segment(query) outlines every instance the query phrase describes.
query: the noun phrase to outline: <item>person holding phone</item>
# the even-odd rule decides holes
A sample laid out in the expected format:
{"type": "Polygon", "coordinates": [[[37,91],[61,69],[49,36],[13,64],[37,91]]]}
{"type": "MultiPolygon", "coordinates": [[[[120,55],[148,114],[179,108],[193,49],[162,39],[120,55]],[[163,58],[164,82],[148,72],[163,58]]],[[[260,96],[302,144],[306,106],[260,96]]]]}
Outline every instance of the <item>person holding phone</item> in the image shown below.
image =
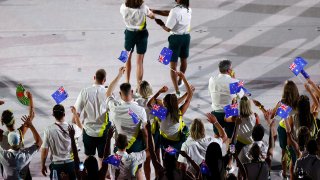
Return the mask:
{"type": "Polygon", "coordinates": [[[180,96],[179,86],[182,85],[183,81],[181,77],[177,80],[177,74],[174,72],[177,71],[178,59],[180,56],[181,63],[180,67],[180,71],[185,74],[187,67],[187,58],[189,57],[190,35],[191,17],[192,11],[189,5],[189,0],[176,0],[176,4],[174,8],[169,11],[151,10],[156,14],[164,16],[169,16],[165,24],[161,19],[155,19],[157,24],[161,26],[163,29],[171,34],[168,39],[169,43],[169,47],[173,52],[170,64],[172,71],[170,71],[171,79],[173,83],[177,96],[180,96]]]}

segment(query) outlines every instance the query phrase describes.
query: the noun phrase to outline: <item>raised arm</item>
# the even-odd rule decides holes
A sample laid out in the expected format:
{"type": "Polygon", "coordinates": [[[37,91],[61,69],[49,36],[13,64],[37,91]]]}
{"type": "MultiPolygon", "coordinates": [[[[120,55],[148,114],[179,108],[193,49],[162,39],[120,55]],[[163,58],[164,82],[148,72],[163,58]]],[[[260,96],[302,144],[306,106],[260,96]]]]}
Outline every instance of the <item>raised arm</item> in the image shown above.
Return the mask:
{"type": "Polygon", "coordinates": [[[184,74],[181,72],[177,72],[177,75],[181,78],[185,85],[187,92],[187,96],[185,101],[183,105],[179,107],[181,108],[179,108],[180,110],[182,115],[186,112],[190,104],[191,100],[193,96],[193,92],[190,85],[189,86],[189,82],[186,79],[184,74]]]}
{"type": "Polygon", "coordinates": [[[69,125],[68,128],[69,134],[71,141],[71,147],[73,154],[75,166],[75,170],[77,178],[80,179],[81,179],[81,174],[79,168],[80,160],[78,154],[78,152],[75,140],[75,131],[72,125],[69,125]]]}
{"type": "MultiPolygon", "coordinates": [[[[192,158],[191,160],[191,157],[184,151],[180,151],[179,153],[185,158],[186,158],[188,162],[189,162],[196,171],[196,176],[195,176],[197,180],[203,179],[202,178],[201,173],[199,165],[198,166],[192,158]]],[[[190,173],[193,175],[191,172],[190,173]]]]}
{"type": "Polygon", "coordinates": [[[320,90],[318,86],[309,78],[308,80],[307,78],[308,83],[311,85],[314,90],[317,97],[320,98],[320,90]]]}
{"type": "MultiPolygon", "coordinates": [[[[29,117],[31,121],[34,119],[35,115],[34,108],[33,97],[31,93],[32,92],[27,91],[26,94],[28,98],[29,100],[30,98],[29,110],[29,114],[28,118],[29,117]]],[[[25,135],[26,131],[27,133],[28,127],[23,125],[19,128],[21,131],[22,135],[25,135]]]]}
{"type": "Polygon", "coordinates": [[[152,98],[148,101],[147,105],[149,109],[152,109],[153,104],[156,104],[157,99],[161,93],[164,93],[168,91],[168,87],[167,86],[163,86],[152,98]]]}
{"type": "Polygon", "coordinates": [[[72,119],[72,123],[76,124],[80,129],[83,129],[82,122],[81,124],[79,115],[76,110],[74,106],[69,107],[71,108],[71,111],[73,115],[72,119]]]}
{"type": "MultiPolygon", "coordinates": [[[[108,131],[108,133],[106,143],[104,150],[103,159],[107,158],[110,154],[110,152],[111,138],[112,138],[115,131],[115,126],[111,126],[108,131]]],[[[105,179],[108,169],[108,164],[104,163],[102,163],[102,166],[100,170],[99,171],[100,176],[98,176],[102,179],[105,179]]]]}
{"type": "Polygon", "coordinates": [[[159,15],[164,16],[168,16],[170,12],[170,10],[158,10],[150,9],[153,13],[159,15]]]}
{"type": "Polygon", "coordinates": [[[154,149],[154,145],[153,138],[151,132],[151,125],[149,119],[146,126],[146,127],[149,139],[148,137],[149,154],[150,153],[151,160],[156,172],[157,175],[158,173],[158,175],[164,172],[164,169],[161,164],[158,160],[154,149]]]}
{"type": "Polygon", "coordinates": [[[119,80],[120,80],[126,69],[125,67],[121,67],[119,70],[118,74],[115,79],[111,82],[107,90],[106,95],[108,97],[110,97],[112,94],[114,90],[117,85],[119,80]]]}
{"type": "Polygon", "coordinates": [[[307,89],[307,91],[311,96],[313,101],[313,105],[317,107],[319,107],[319,103],[318,99],[315,94],[316,92],[315,90],[315,93],[313,93],[310,86],[306,83],[305,82],[305,86],[304,84],[306,91],[307,89]]]}
{"type": "MultiPolygon", "coordinates": [[[[178,99],[178,104],[182,103],[182,101],[183,103],[185,99],[186,99],[188,95],[187,91],[185,94],[184,92],[184,95],[179,98],[178,99]]],[[[194,94],[195,89],[194,86],[190,85],[192,91],[194,94]]]]}
{"type": "Polygon", "coordinates": [[[273,156],[273,152],[275,145],[274,138],[272,138],[276,135],[274,134],[275,130],[275,120],[272,120],[270,124],[270,128],[269,141],[269,148],[268,146],[266,161],[269,167],[270,168],[271,168],[271,164],[273,156]]]}
{"type": "Polygon", "coordinates": [[[25,127],[30,128],[31,131],[35,140],[35,144],[38,146],[38,150],[40,148],[42,144],[42,140],[39,134],[33,125],[32,122],[31,118],[27,116],[24,116],[20,119],[24,122],[23,126],[27,126],[25,127]]]}
{"type": "Polygon", "coordinates": [[[226,142],[228,138],[226,134],[224,129],[221,126],[214,115],[210,113],[207,113],[206,116],[208,119],[206,119],[218,129],[219,137],[224,141],[222,142],[226,142]]]}
{"type": "Polygon", "coordinates": [[[259,101],[252,99],[252,100],[256,107],[257,106],[262,112],[262,113],[266,113],[266,109],[264,107],[259,101]]]}

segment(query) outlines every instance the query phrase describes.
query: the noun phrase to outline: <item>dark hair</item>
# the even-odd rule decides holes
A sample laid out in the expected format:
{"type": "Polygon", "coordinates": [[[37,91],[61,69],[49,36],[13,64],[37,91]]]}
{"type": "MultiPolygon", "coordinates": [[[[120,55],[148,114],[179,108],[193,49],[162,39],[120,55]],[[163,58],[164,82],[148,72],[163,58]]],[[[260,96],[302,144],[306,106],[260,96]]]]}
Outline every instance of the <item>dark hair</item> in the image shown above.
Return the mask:
{"type": "Polygon", "coordinates": [[[166,172],[165,174],[168,179],[174,179],[174,173],[177,168],[176,167],[177,157],[174,155],[170,155],[170,154],[165,152],[163,156],[163,163],[165,170],[166,168],[166,172]]]}
{"type": "Polygon", "coordinates": [[[189,8],[189,0],[180,0],[179,4],[185,7],[185,8],[189,8]]]}
{"type": "Polygon", "coordinates": [[[227,73],[227,72],[231,67],[232,62],[229,60],[224,60],[220,61],[219,65],[219,69],[220,73],[227,73]]]}
{"type": "Polygon", "coordinates": [[[65,111],[64,106],[63,106],[59,104],[58,104],[54,106],[53,109],[53,115],[56,119],[56,120],[60,121],[65,115],[65,111]]]}
{"type": "Polygon", "coordinates": [[[258,144],[256,143],[254,143],[250,149],[249,152],[250,155],[252,156],[253,160],[259,160],[261,154],[261,150],[258,144]]]}
{"type": "Polygon", "coordinates": [[[171,115],[170,116],[171,120],[173,120],[173,121],[178,123],[179,121],[179,113],[178,100],[176,95],[174,94],[167,94],[164,98],[164,104],[168,111],[167,116],[171,115]]]}
{"type": "Polygon", "coordinates": [[[307,145],[307,150],[309,153],[310,154],[315,155],[317,153],[318,149],[316,140],[313,140],[313,139],[309,141],[307,145]]]}
{"type": "Polygon", "coordinates": [[[106,71],[104,69],[100,69],[96,71],[95,78],[98,83],[102,84],[103,82],[106,78],[106,71]]]}
{"type": "Polygon", "coordinates": [[[131,88],[131,87],[130,83],[123,83],[120,85],[120,89],[121,93],[125,96],[128,96],[130,94],[131,88]]]}
{"type": "Polygon", "coordinates": [[[309,98],[305,95],[301,95],[299,98],[298,103],[298,107],[297,105],[298,111],[297,115],[298,117],[298,121],[300,126],[306,126],[311,132],[312,130],[313,116],[310,109],[310,103],[309,98]]]}
{"type": "Polygon", "coordinates": [[[127,6],[125,7],[133,8],[137,9],[135,8],[140,8],[140,7],[143,3],[145,1],[141,0],[126,0],[125,5],[127,6]]]}
{"type": "Polygon", "coordinates": [[[299,93],[298,89],[296,85],[293,81],[289,80],[285,83],[284,87],[281,102],[293,108],[293,110],[296,110],[297,108],[297,104],[299,97],[299,93]]]}
{"type": "Polygon", "coordinates": [[[263,126],[260,124],[258,124],[254,126],[252,133],[252,137],[254,141],[261,141],[263,139],[264,135],[264,131],[265,131],[263,126]]]}
{"type": "Polygon", "coordinates": [[[226,179],[227,180],[237,180],[237,177],[232,173],[228,173],[226,179]]]}
{"type": "Polygon", "coordinates": [[[311,138],[310,132],[308,128],[305,126],[303,126],[299,128],[298,131],[298,143],[300,150],[300,151],[304,151],[304,149],[306,146],[306,145],[311,138]]]}
{"type": "Polygon", "coordinates": [[[205,156],[205,161],[210,171],[211,175],[212,176],[207,176],[207,179],[213,179],[211,178],[218,179],[224,179],[225,166],[226,165],[222,164],[221,169],[219,167],[219,163],[223,163],[224,163],[223,159],[222,152],[221,148],[219,144],[215,142],[211,142],[207,148],[205,156]]]}
{"type": "Polygon", "coordinates": [[[126,147],[128,144],[127,136],[123,134],[118,134],[118,136],[116,142],[116,146],[121,150],[126,149],[126,147]]]}
{"type": "Polygon", "coordinates": [[[1,118],[2,123],[6,125],[7,127],[11,127],[14,125],[14,121],[12,124],[8,124],[11,123],[14,118],[13,114],[10,110],[6,110],[4,111],[3,112],[1,118]]]}
{"type": "Polygon", "coordinates": [[[91,155],[87,157],[84,163],[85,168],[87,171],[87,178],[85,179],[99,179],[99,171],[98,162],[96,158],[93,156],[91,155]]]}

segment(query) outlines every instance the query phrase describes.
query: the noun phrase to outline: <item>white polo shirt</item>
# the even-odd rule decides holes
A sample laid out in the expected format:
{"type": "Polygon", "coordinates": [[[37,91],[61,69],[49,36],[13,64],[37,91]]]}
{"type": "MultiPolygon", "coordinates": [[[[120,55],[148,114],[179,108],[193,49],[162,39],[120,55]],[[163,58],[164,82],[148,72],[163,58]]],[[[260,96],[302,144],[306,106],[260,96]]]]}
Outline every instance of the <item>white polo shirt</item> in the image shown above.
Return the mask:
{"type": "Polygon", "coordinates": [[[187,34],[190,32],[191,18],[192,11],[191,8],[188,8],[188,9],[180,5],[176,5],[173,9],[171,9],[167,20],[165,25],[166,25],[167,28],[171,29],[171,33],[174,34],[187,34]]]}
{"type": "MultiPolygon", "coordinates": [[[[221,138],[216,138],[207,136],[204,138],[197,140],[192,139],[190,136],[189,136],[186,141],[182,144],[181,151],[185,151],[195,162],[195,163],[199,165],[204,159],[205,161],[205,156],[207,149],[208,146],[213,142],[215,142],[219,144],[222,149],[222,145],[223,141],[221,138]]],[[[187,161],[187,159],[180,155],[179,154],[178,161],[178,162],[187,164],[193,173],[194,171],[191,164],[187,161]]]]}
{"type": "MultiPolygon", "coordinates": [[[[71,140],[68,134],[64,133],[56,124],[52,124],[45,129],[44,134],[42,148],[49,148],[51,152],[51,157],[53,162],[57,161],[61,161],[70,160],[71,158],[70,151],[71,153],[71,140]]],[[[63,123],[56,121],[55,123],[59,124],[67,133],[68,131],[68,123],[64,122],[63,123]]]]}
{"type": "Polygon", "coordinates": [[[86,133],[87,134],[92,137],[101,137],[103,136],[103,132],[107,124],[106,119],[106,113],[107,109],[106,100],[106,94],[105,96],[106,91],[105,87],[102,85],[98,85],[94,84],[93,86],[83,89],[80,93],[78,97],[74,106],[80,115],[83,110],[83,115],[84,123],[83,127],[86,133]]]}
{"type": "MultiPolygon", "coordinates": [[[[137,166],[143,163],[146,159],[146,152],[144,149],[143,151],[137,152],[133,152],[129,154],[126,152],[121,152],[117,151],[116,154],[122,156],[120,166],[119,165],[120,173],[117,179],[130,179],[135,178],[132,173],[137,166]]],[[[111,179],[115,179],[115,173],[118,168],[112,165],[110,165],[111,167],[111,179]]]]}
{"type": "Polygon", "coordinates": [[[224,74],[219,74],[219,75],[212,77],[209,80],[209,87],[208,85],[209,92],[211,96],[212,102],[212,107],[213,111],[223,112],[223,110],[224,106],[225,106],[232,103],[232,99],[236,97],[236,95],[231,95],[230,92],[229,84],[232,83],[240,81],[236,79],[233,79],[230,75],[224,74]]]}
{"type": "Polygon", "coordinates": [[[11,149],[7,150],[5,150],[0,147],[0,161],[3,166],[4,169],[3,174],[4,178],[8,180],[13,180],[22,179],[19,174],[20,171],[32,160],[33,156],[37,153],[39,149],[37,145],[33,145],[24,149],[16,151],[11,149]]]}
{"type": "Polygon", "coordinates": [[[110,121],[115,125],[118,134],[122,134],[127,135],[128,141],[130,141],[134,135],[139,129],[139,128],[143,128],[144,126],[147,122],[147,118],[146,113],[144,108],[140,106],[135,102],[134,101],[128,102],[126,102],[122,100],[118,101],[114,99],[115,98],[111,96],[107,98],[107,104],[110,111],[109,116],[110,121]],[[129,108],[140,118],[142,122],[142,126],[136,125],[134,124],[132,118],[128,113],[129,108]]]}
{"type": "Polygon", "coordinates": [[[147,5],[143,4],[139,7],[141,8],[132,8],[126,7],[125,3],[123,3],[120,8],[120,12],[123,18],[125,24],[128,29],[141,30],[145,29],[146,27],[146,16],[150,16],[152,13],[147,5]]]}

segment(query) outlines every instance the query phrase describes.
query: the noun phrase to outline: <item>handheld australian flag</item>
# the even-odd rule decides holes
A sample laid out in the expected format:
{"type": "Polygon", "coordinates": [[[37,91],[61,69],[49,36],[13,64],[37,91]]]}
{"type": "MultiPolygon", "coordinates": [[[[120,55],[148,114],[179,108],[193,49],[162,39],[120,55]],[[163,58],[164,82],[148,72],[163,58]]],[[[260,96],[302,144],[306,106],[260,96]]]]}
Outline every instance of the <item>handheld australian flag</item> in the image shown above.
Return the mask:
{"type": "Polygon", "coordinates": [[[238,116],[239,112],[238,111],[238,104],[232,104],[228,105],[224,107],[225,116],[227,117],[234,116],[238,116]]]}
{"type": "Polygon", "coordinates": [[[129,108],[128,113],[131,117],[133,122],[135,125],[139,123],[140,120],[139,119],[138,115],[135,113],[129,108]]]}
{"type": "Polygon", "coordinates": [[[286,119],[289,115],[292,110],[292,109],[291,107],[286,105],[286,104],[281,103],[277,110],[276,114],[280,117],[284,119],[286,119]]]}
{"type": "Polygon", "coordinates": [[[229,84],[230,94],[236,94],[240,92],[241,90],[242,89],[246,95],[251,96],[251,93],[245,88],[244,87],[244,81],[240,81],[232,83],[229,84]]]}
{"type": "Polygon", "coordinates": [[[202,174],[205,175],[211,175],[210,171],[207,165],[204,160],[203,160],[201,164],[200,165],[200,169],[202,174]]]}
{"type": "Polygon", "coordinates": [[[165,152],[169,154],[170,155],[176,155],[178,152],[178,150],[170,146],[169,145],[166,149],[165,147],[165,152]]]}
{"type": "Polygon", "coordinates": [[[165,120],[167,115],[167,109],[165,107],[155,104],[154,104],[151,111],[150,110],[150,114],[152,114],[152,115],[157,117],[162,120],[165,120]]]}
{"type": "Polygon", "coordinates": [[[55,100],[57,104],[59,104],[63,101],[68,98],[68,94],[63,87],[62,85],[60,88],[51,95],[54,100],[55,100]]]}
{"type": "Polygon", "coordinates": [[[116,155],[111,155],[105,159],[104,160],[103,162],[106,164],[110,164],[114,166],[119,167],[120,165],[122,156],[115,154],[116,155]]]}
{"type": "Polygon", "coordinates": [[[121,62],[126,63],[126,62],[128,59],[128,53],[129,55],[128,51],[121,51],[120,57],[118,58],[121,62]]]}
{"type": "Polygon", "coordinates": [[[301,57],[297,57],[294,61],[289,67],[290,70],[297,76],[303,69],[307,64],[307,62],[302,58],[301,57]]]}
{"type": "Polygon", "coordinates": [[[172,55],[173,51],[170,49],[166,47],[164,47],[160,53],[158,60],[159,62],[165,65],[168,65],[170,62],[172,55]]]}

